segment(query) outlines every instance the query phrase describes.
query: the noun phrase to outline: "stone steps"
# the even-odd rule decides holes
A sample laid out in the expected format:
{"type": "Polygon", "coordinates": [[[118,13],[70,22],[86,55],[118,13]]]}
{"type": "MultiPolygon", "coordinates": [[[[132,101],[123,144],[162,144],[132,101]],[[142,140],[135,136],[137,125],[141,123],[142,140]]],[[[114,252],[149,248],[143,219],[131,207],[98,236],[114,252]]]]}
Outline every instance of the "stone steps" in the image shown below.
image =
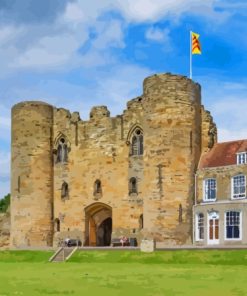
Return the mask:
{"type": "Polygon", "coordinates": [[[72,254],[73,253],[77,250],[77,247],[73,248],[66,247],[62,247],[58,249],[55,253],[49,260],[51,262],[63,262],[69,259],[69,258],[72,254]]]}

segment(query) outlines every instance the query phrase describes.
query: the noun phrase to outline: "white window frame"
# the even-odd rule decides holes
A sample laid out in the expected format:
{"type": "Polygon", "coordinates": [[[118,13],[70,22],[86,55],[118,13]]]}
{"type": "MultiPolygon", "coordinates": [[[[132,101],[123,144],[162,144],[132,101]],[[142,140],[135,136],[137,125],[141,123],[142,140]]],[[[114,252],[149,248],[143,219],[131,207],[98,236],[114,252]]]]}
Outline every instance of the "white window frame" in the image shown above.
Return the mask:
{"type": "Polygon", "coordinates": [[[203,182],[203,201],[207,201],[208,202],[212,201],[216,201],[217,197],[217,182],[216,178],[206,178],[208,179],[204,179],[203,182]],[[207,198],[206,190],[207,184],[207,182],[210,182],[210,180],[214,180],[215,182],[215,197],[216,198],[212,199],[207,198]]]}
{"type": "Polygon", "coordinates": [[[233,209],[234,210],[228,209],[230,210],[225,211],[224,224],[224,239],[228,241],[241,241],[242,239],[242,212],[241,210],[237,210],[233,209]],[[239,238],[227,238],[227,228],[226,230],[227,224],[227,213],[230,212],[238,212],[239,214],[239,238]]]}
{"type": "Polygon", "coordinates": [[[247,152],[239,152],[241,153],[237,153],[237,163],[238,165],[242,164],[246,164],[247,162],[247,152]]]}
{"type": "Polygon", "coordinates": [[[241,199],[245,199],[246,197],[246,176],[243,174],[239,174],[234,176],[231,178],[231,199],[234,200],[241,199]],[[244,177],[245,189],[244,196],[234,196],[234,178],[241,177],[239,176],[243,176],[244,177]]]}
{"type": "Polygon", "coordinates": [[[205,217],[204,213],[200,212],[201,213],[197,213],[195,219],[196,223],[195,228],[196,232],[195,230],[195,237],[196,241],[204,241],[205,237],[205,217]],[[203,216],[203,234],[204,238],[200,238],[199,235],[199,215],[202,214],[203,216]]]}

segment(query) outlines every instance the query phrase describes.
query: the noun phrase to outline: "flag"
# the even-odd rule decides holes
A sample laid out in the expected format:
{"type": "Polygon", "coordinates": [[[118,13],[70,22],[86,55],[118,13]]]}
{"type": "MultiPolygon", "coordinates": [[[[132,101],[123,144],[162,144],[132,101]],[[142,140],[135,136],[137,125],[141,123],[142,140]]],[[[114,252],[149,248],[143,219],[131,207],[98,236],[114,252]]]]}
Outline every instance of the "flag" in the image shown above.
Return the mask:
{"type": "Polygon", "coordinates": [[[200,35],[193,32],[191,32],[191,36],[192,40],[191,39],[192,45],[192,54],[201,54],[201,48],[199,40],[199,37],[200,35]]]}

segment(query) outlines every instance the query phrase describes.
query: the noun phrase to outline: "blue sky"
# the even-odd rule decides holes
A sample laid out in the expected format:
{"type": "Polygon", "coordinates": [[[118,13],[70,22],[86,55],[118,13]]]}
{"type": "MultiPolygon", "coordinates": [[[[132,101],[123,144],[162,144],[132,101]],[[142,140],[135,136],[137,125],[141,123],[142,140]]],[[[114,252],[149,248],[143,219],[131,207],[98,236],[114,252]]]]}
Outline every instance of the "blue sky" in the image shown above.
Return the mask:
{"type": "Polygon", "coordinates": [[[12,105],[23,100],[41,100],[59,107],[64,107],[72,111],[79,111],[83,120],[87,119],[92,105],[107,105],[112,116],[122,113],[128,100],[142,93],[142,82],[145,77],[155,73],[168,72],[189,76],[189,30],[200,34],[202,56],[193,56],[193,79],[202,85],[202,101],[206,108],[210,110],[218,127],[218,135],[219,141],[247,138],[247,72],[247,60],[246,56],[247,44],[247,0],[230,0],[134,0],[76,0],[72,1],[66,0],[0,0],[0,152],[0,197],[8,193],[10,184],[10,113],[12,105]]]}

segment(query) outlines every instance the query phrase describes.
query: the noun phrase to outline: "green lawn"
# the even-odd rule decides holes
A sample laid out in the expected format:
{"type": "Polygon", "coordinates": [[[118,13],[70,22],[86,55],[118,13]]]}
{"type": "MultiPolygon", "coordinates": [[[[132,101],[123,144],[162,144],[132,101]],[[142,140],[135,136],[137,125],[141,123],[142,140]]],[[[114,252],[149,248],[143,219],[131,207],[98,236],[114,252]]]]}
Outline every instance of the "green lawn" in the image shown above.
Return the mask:
{"type": "Polygon", "coordinates": [[[41,295],[110,295],[134,295],[151,296],[184,295],[206,296],[211,295],[247,295],[247,251],[243,250],[230,251],[222,250],[217,251],[213,250],[169,251],[159,251],[149,254],[141,253],[137,251],[96,251],[78,252],[71,258],[70,262],[62,263],[47,263],[52,252],[26,251],[0,251],[0,296],[7,295],[28,295],[32,296],[41,295]]]}

